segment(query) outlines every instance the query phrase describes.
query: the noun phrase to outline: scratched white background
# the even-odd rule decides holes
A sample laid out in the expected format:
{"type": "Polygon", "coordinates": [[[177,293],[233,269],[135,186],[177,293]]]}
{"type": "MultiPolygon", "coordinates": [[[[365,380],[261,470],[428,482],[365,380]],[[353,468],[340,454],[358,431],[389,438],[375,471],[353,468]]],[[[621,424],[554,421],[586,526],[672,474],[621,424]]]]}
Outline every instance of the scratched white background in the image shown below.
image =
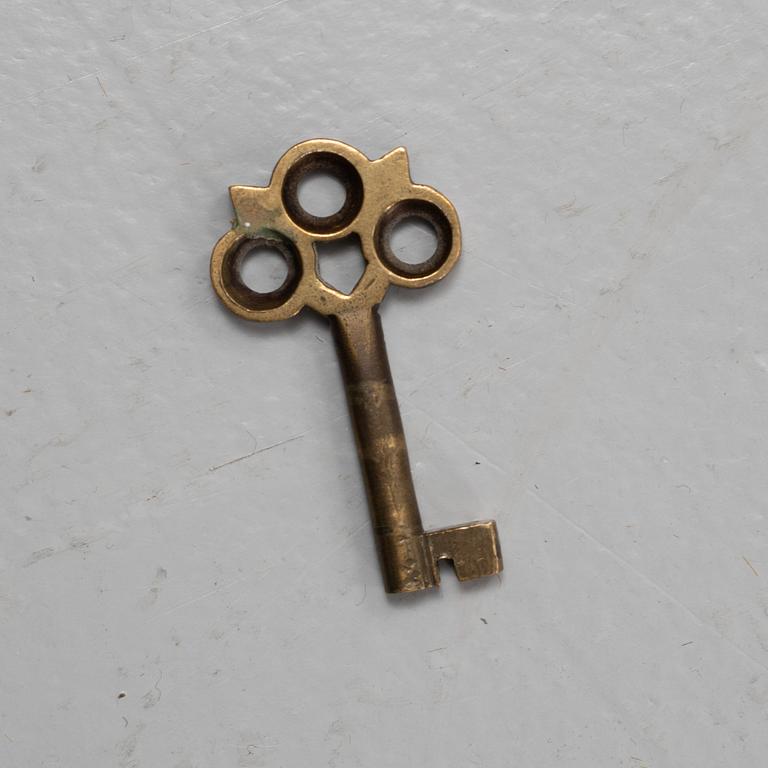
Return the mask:
{"type": "Polygon", "coordinates": [[[310,2],[17,0],[3,8],[0,170],[2,176],[0,622],[0,764],[5,768],[136,768],[428,766],[747,767],[764,765],[768,748],[767,440],[768,432],[768,8],[763,0],[608,2],[310,2]],[[264,184],[278,156],[300,138],[340,137],[375,158],[401,143],[409,147],[414,180],[435,185],[455,202],[464,226],[464,259],[445,283],[420,293],[392,292],[382,312],[425,524],[432,527],[491,516],[498,520],[507,567],[502,579],[463,588],[445,571],[442,592],[400,600],[384,596],[332,343],[323,322],[307,317],[266,328],[244,324],[225,314],[212,295],[207,273],[210,248],[230,222],[229,183],[264,184]]]}

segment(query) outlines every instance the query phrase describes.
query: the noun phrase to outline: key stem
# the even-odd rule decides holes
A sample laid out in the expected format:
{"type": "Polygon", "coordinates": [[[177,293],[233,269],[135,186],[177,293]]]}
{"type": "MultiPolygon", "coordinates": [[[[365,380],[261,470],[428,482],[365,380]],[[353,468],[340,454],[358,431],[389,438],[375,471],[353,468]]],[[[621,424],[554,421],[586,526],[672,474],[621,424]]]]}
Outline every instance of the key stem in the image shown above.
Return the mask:
{"type": "Polygon", "coordinates": [[[386,347],[378,307],[370,306],[330,317],[368,496],[371,515],[387,592],[415,591],[438,585],[439,576],[424,533],[412,478],[404,433],[386,351],[386,347]]]}

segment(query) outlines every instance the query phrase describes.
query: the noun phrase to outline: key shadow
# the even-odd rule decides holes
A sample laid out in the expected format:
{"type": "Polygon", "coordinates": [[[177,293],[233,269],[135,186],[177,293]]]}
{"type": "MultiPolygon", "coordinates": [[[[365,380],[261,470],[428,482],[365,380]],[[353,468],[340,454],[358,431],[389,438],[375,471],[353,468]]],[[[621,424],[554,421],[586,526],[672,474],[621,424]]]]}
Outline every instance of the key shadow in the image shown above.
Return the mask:
{"type": "Polygon", "coordinates": [[[391,285],[382,303],[381,311],[383,317],[388,310],[387,306],[395,308],[398,304],[407,306],[416,302],[423,302],[427,294],[436,300],[454,290],[452,283],[459,278],[463,267],[461,258],[449,275],[439,282],[420,288],[409,288],[391,285]]]}
{"type": "Polygon", "coordinates": [[[501,587],[503,582],[503,572],[494,575],[461,582],[457,579],[452,562],[447,559],[440,559],[437,564],[440,570],[441,586],[431,589],[407,593],[386,594],[387,602],[393,606],[419,604],[430,601],[447,599],[443,593],[442,585],[451,580],[458,586],[450,589],[458,588],[458,592],[472,593],[494,587],[501,587]]]}
{"type": "Polygon", "coordinates": [[[404,593],[386,593],[386,599],[389,604],[395,606],[401,606],[419,604],[429,601],[438,601],[444,599],[440,589],[434,588],[416,592],[404,593]]]}
{"type": "Polygon", "coordinates": [[[328,319],[305,307],[296,316],[283,320],[268,322],[259,322],[242,318],[234,314],[217,300],[217,312],[223,317],[228,325],[241,331],[255,336],[273,338],[296,333],[299,328],[309,328],[315,333],[328,333],[328,341],[332,341],[330,327],[328,319]]]}

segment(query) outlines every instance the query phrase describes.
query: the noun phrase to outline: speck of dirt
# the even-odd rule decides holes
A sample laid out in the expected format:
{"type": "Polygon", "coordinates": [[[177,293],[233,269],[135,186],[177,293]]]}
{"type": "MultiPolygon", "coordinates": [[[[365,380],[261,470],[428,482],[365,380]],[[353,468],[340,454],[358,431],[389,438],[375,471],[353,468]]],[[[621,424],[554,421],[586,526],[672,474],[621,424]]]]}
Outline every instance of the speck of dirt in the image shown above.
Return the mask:
{"type": "Polygon", "coordinates": [[[118,693],[117,697],[118,699],[122,699],[126,697],[126,692],[122,691],[118,693]]]}

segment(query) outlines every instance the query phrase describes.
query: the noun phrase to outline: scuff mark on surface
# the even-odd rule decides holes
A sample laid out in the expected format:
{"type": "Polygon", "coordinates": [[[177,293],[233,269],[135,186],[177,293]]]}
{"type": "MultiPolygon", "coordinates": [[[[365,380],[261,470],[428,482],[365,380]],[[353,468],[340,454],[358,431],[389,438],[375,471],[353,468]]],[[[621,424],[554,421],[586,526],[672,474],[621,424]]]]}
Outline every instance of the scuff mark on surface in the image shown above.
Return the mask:
{"type": "Polygon", "coordinates": [[[244,455],[209,468],[209,472],[213,472],[225,467],[250,458],[255,455],[266,452],[275,448],[300,439],[305,436],[305,433],[285,439],[260,449],[256,449],[244,455]]]}

